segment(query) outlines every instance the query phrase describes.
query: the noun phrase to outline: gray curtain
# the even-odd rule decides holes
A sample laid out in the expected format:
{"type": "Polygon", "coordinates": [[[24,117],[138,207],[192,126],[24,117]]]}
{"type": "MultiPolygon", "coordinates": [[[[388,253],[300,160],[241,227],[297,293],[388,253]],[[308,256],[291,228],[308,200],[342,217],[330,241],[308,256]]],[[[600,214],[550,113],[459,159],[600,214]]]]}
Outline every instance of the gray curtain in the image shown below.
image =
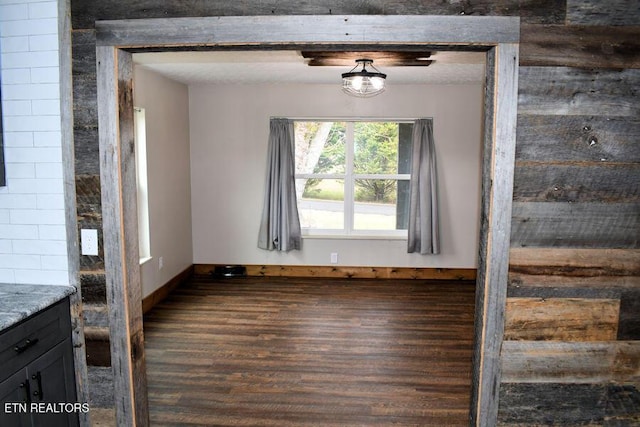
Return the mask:
{"type": "Polygon", "coordinates": [[[270,123],[270,132],[268,144],[268,153],[264,200],[258,242],[258,247],[267,250],[287,251],[301,248],[301,231],[297,207],[295,184],[294,132],[293,121],[286,119],[272,119],[270,123]]]}
{"type": "Polygon", "coordinates": [[[412,141],[412,162],[410,188],[410,203],[408,233],[408,253],[418,252],[422,254],[436,254],[440,253],[437,189],[437,176],[435,150],[433,139],[433,124],[432,119],[419,119],[414,122],[412,141]]]}

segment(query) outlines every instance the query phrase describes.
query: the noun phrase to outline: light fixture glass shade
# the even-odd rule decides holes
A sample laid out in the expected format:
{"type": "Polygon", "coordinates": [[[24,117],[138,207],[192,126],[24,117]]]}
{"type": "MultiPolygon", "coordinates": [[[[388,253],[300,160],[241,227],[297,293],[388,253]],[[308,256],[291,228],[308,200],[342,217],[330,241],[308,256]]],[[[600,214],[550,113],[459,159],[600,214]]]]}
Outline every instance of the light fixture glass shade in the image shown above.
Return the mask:
{"type": "Polygon", "coordinates": [[[358,97],[371,97],[382,93],[385,89],[385,84],[386,74],[379,72],[372,64],[373,61],[369,59],[358,59],[354,68],[348,72],[342,74],[343,90],[347,94],[358,97]],[[373,72],[366,69],[368,65],[374,70],[373,72]],[[358,67],[362,67],[360,71],[355,71],[358,67]]]}

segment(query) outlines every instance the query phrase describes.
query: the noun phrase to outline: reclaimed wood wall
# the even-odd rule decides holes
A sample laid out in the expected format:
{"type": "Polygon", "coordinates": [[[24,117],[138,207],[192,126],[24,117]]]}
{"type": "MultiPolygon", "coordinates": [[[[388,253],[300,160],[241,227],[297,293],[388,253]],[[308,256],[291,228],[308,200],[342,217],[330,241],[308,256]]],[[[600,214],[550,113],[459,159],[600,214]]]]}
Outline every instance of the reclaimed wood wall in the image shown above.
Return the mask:
{"type": "Polygon", "coordinates": [[[559,22],[539,24],[524,20],[521,32],[519,107],[508,292],[503,346],[499,420],[502,425],[640,425],[640,187],[640,26],[640,1],[603,2],[567,0],[565,18],[559,22]]]}
{"type": "MultiPolygon", "coordinates": [[[[520,0],[441,1],[437,0],[388,0],[250,1],[196,0],[192,1],[128,0],[95,1],[71,0],[73,36],[74,125],[78,227],[102,229],[97,118],[95,20],[195,16],[345,14],[503,15],[521,17],[520,80],[510,271],[502,359],[499,425],[640,425],[640,95],[640,0],[541,0],[533,2],[520,0]]],[[[104,258],[80,256],[81,283],[87,321],[88,363],[109,365],[105,333],[107,329],[104,258]]]]}

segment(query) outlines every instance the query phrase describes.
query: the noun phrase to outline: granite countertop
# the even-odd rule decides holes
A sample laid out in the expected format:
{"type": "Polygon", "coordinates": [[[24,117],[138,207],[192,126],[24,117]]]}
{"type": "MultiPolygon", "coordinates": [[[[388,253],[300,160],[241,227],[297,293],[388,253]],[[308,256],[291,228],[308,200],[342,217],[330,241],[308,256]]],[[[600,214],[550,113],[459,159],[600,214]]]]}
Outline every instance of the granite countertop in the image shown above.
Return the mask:
{"type": "Polygon", "coordinates": [[[73,286],[48,285],[36,285],[10,284],[0,283],[0,331],[8,328],[36,313],[52,305],[77,291],[73,286]]]}

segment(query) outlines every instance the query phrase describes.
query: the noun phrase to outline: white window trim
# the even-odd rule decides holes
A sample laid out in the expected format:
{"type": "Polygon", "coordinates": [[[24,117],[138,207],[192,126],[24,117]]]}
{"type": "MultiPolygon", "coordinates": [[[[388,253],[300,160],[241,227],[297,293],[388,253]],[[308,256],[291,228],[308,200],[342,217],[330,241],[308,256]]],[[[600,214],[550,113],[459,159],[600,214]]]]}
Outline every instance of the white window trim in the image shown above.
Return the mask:
{"type": "Polygon", "coordinates": [[[414,123],[416,119],[376,118],[351,118],[289,118],[295,122],[342,122],[346,124],[347,142],[346,140],[345,165],[346,169],[344,174],[295,174],[295,179],[341,179],[345,181],[344,188],[344,229],[301,228],[302,238],[316,239],[375,240],[408,240],[408,230],[360,230],[354,229],[354,222],[355,197],[354,192],[356,179],[379,179],[410,180],[411,174],[353,174],[354,150],[355,146],[354,135],[354,124],[361,122],[377,122],[414,123]]]}
{"type": "Polygon", "coordinates": [[[144,108],[134,107],[134,121],[136,170],[138,227],[139,251],[139,264],[143,265],[152,259],[150,244],[149,200],[148,190],[147,159],[146,132],[146,114],[144,108]]]}

